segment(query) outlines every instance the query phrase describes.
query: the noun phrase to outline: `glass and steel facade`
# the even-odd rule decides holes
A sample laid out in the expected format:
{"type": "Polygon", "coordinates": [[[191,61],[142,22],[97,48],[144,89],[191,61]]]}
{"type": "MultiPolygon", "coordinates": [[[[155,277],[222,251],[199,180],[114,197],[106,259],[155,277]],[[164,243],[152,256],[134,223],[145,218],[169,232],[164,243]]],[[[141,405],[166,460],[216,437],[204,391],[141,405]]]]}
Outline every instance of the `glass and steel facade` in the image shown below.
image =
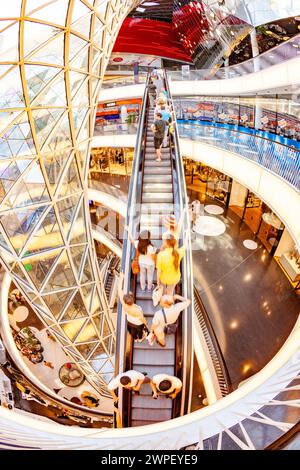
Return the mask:
{"type": "Polygon", "coordinates": [[[92,241],[88,214],[87,183],[90,143],[93,134],[96,105],[101,82],[119,27],[131,8],[139,2],[132,0],[12,0],[0,4],[0,253],[2,262],[37,314],[68,353],[83,370],[88,380],[105,394],[107,382],[111,379],[114,369],[115,334],[101,280],[92,241]]]}

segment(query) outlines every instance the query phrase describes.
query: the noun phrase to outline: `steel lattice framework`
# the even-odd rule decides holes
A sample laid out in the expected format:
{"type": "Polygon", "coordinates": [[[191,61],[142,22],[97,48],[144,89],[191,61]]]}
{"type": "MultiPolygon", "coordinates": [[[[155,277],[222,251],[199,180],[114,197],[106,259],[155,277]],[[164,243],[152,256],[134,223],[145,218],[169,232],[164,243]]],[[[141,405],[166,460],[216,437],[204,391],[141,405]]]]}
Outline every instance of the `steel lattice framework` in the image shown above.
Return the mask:
{"type": "Polygon", "coordinates": [[[93,133],[96,104],[102,78],[119,28],[130,9],[140,3],[134,0],[11,0],[0,4],[0,252],[2,262],[39,317],[61,344],[65,350],[83,370],[88,380],[104,394],[114,371],[115,334],[98,268],[91,235],[87,195],[87,174],[90,144],[93,133]]]}

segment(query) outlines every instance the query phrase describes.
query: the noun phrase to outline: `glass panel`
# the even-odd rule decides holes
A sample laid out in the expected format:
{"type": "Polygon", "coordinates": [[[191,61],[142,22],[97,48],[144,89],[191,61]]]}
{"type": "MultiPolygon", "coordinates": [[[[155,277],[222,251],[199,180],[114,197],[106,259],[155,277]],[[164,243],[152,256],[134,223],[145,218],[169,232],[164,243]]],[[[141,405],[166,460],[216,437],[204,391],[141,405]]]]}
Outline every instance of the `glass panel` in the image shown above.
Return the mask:
{"type": "Polygon", "coordinates": [[[99,338],[95,329],[94,326],[91,321],[88,321],[87,323],[81,332],[76,339],[76,343],[88,342],[97,340],[99,338]]]}
{"type": "MultiPolygon", "coordinates": [[[[52,23],[55,23],[60,25],[64,25],[66,21],[67,10],[69,4],[69,0],[57,0],[45,6],[41,9],[30,15],[31,17],[46,21],[47,22],[50,18],[52,23]]],[[[27,6],[26,10],[30,11],[33,9],[27,6]]]]}
{"type": "Polygon", "coordinates": [[[86,6],[79,0],[75,0],[74,3],[72,15],[72,23],[73,23],[80,18],[88,13],[91,13],[91,10],[86,6]]]}
{"type": "MultiPolygon", "coordinates": [[[[68,152],[68,148],[67,150],[66,147],[72,146],[72,142],[71,138],[68,114],[66,113],[62,118],[54,133],[51,136],[43,147],[43,152],[55,151],[55,152],[61,149],[65,149],[65,152],[68,152]]],[[[66,154],[64,158],[67,159],[68,155],[66,154]]]]}
{"type": "Polygon", "coordinates": [[[44,292],[49,292],[53,290],[60,289],[65,289],[66,287],[75,286],[76,282],[65,250],[60,259],[58,264],[55,268],[49,279],[44,287],[44,292]]]}
{"type": "Polygon", "coordinates": [[[86,319],[75,319],[77,320],[70,321],[67,323],[63,323],[60,325],[63,330],[67,336],[71,341],[75,341],[74,340],[83,326],[86,321],[86,319]]]}
{"type": "Polygon", "coordinates": [[[19,17],[21,14],[21,0],[15,0],[13,1],[1,3],[0,10],[0,17],[19,17]]]}
{"type": "Polygon", "coordinates": [[[43,253],[39,256],[23,258],[22,264],[32,280],[38,290],[44,281],[50,270],[53,265],[59,256],[61,252],[60,250],[56,250],[49,253],[43,253]]]}
{"type": "Polygon", "coordinates": [[[58,198],[62,197],[67,196],[75,192],[82,190],[82,188],[78,170],[76,160],[74,156],[70,163],[61,183],[58,192],[58,198]]]}
{"type": "Polygon", "coordinates": [[[34,234],[26,246],[26,250],[25,255],[43,251],[48,250],[52,248],[56,248],[64,245],[61,235],[54,209],[52,207],[40,225],[41,226],[36,226],[34,234]]]}
{"type": "Polygon", "coordinates": [[[23,169],[25,170],[27,166],[31,163],[31,160],[23,160],[21,165],[19,165],[15,162],[0,161],[0,203],[9,191],[21,174],[23,169]]]}
{"type": "Polygon", "coordinates": [[[84,268],[81,277],[81,283],[85,283],[90,281],[93,280],[90,260],[89,253],[86,258],[84,268]]]}
{"type": "Polygon", "coordinates": [[[87,78],[87,75],[85,74],[80,73],[72,71],[69,72],[70,81],[71,97],[73,98],[83,83],[87,78]]]}
{"type": "Polygon", "coordinates": [[[63,74],[58,77],[58,78],[54,79],[51,83],[33,102],[33,106],[51,106],[55,107],[62,106],[66,106],[65,78],[63,74]]]}
{"type": "Polygon", "coordinates": [[[12,272],[13,276],[14,275],[21,280],[22,280],[25,286],[25,288],[26,290],[29,286],[28,281],[20,267],[16,264],[13,269],[12,272]]]}
{"type": "Polygon", "coordinates": [[[90,306],[93,290],[95,285],[94,284],[90,284],[82,287],[82,291],[85,303],[86,303],[88,310],[90,307],[90,306]]]}
{"type": "Polygon", "coordinates": [[[81,52],[83,48],[88,46],[88,42],[82,39],[75,35],[71,34],[70,33],[69,42],[69,57],[71,62],[73,58],[79,54],[79,50],[81,52]]]}
{"type": "Polygon", "coordinates": [[[107,360],[107,354],[101,343],[100,342],[96,349],[91,356],[89,360],[93,368],[97,373],[101,369],[107,360]]]}
{"type": "Polygon", "coordinates": [[[70,247],[71,257],[72,255],[72,260],[75,266],[75,268],[77,272],[77,276],[79,277],[79,274],[83,257],[86,251],[87,246],[85,245],[78,245],[74,247],[70,247]]]}
{"type": "Polygon", "coordinates": [[[65,291],[61,291],[58,293],[48,294],[44,296],[43,295],[43,299],[49,308],[56,319],[58,319],[65,306],[74,292],[73,288],[72,290],[65,291]]]}
{"type": "Polygon", "coordinates": [[[8,128],[4,134],[0,138],[0,158],[3,158],[15,156],[24,156],[33,155],[35,152],[35,148],[32,137],[30,126],[27,120],[27,113],[23,113],[20,118],[16,120],[12,126],[8,128]]]}
{"type": "Polygon", "coordinates": [[[67,236],[68,235],[71,228],[71,222],[73,221],[74,215],[75,214],[78,203],[79,198],[75,196],[58,201],[57,204],[58,209],[63,227],[64,232],[67,236]]]}
{"type": "Polygon", "coordinates": [[[60,179],[65,165],[72,152],[72,149],[58,149],[57,151],[46,154],[43,152],[42,156],[45,167],[49,181],[51,186],[56,186],[60,179]]]}
{"type": "Polygon", "coordinates": [[[41,148],[50,134],[62,115],[64,111],[63,109],[41,109],[37,110],[32,110],[32,114],[37,134],[38,141],[41,148]]]}
{"type": "Polygon", "coordinates": [[[103,324],[102,337],[104,338],[108,336],[112,333],[110,328],[106,319],[104,317],[103,324]]]}
{"type": "Polygon", "coordinates": [[[17,253],[22,249],[28,238],[44,213],[46,206],[40,206],[42,207],[31,209],[23,209],[9,212],[0,216],[0,221],[12,245],[17,253]]]}
{"type": "Polygon", "coordinates": [[[80,344],[77,347],[78,350],[86,360],[88,357],[95,348],[95,346],[99,343],[95,342],[94,343],[80,344]]]}
{"type": "Polygon", "coordinates": [[[7,73],[1,80],[1,84],[0,105],[1,108],[21,108],[25,106],[24,101],[23,91],[19,68],[18,66],[7,73]]]}
{"type": "Polygon", "coordinates": [[[83,301],[79,292],[77,292],[69,305],[64,313],[62,319],[61,317],[60,321],[64,321],[73,320],[79,318],[87,317],[88,314],[85,308],[83,301]]]}
{"type": "MultiPolygon", "coordinates": [[[[19,25],[19,21],[13,24],[10,20],[11,26],[0,33],[0,53],[1,61],[17,61],[19,57],[18,43],[19,25]]],[[[4,22],[0,21],[0,29],[4,29],[2,28],[8,25],[4,22]]],[[[5,2],[5,9],[8,2],[5,2]]]]}
{"type": "MultiPolygon", "coordinates": [[[[69,240],[70,245],[80,244],[88,242],[87,241],[86,235],[85,224],[84,213],[82,205],[84,203],[81,203],[81,206],[77,215],[76,219],[76,223],[70,233],[69,238],[70,236],[70,242],[69,240]]],[[[88,279],[91,280],[93,279],[88,279]]]]}
{"type": "Polygon", "coordinates": [[[40,49],[31,55],[28,59],[32,62],[41,62],[49,64],[64,65],[64,34],[60,34],[40,49]]]}
{"type": "Polygon", "coordinates": [[[72,24],[71,27],[74,30],[78,32],[84,36],[88,38],[90,37],[91,17],[90,13],[89,15],[86,16],[80,19],[75,23],[72,24]]]}
{"type": "Polygon", "coordinates": [[[24,21],[24,55],[25,57],[38,47],[45,43],[56,35],[62,31],[58,28],[51,26],[41,23],[37,23],[30,21],[24,21]]]}
{"type": "Polygon", "coordinates": [[[39,65],[25,65],[25,72],[27,88],[29,96],[31,100],[48,84],[51,79],[61,71],[61,69],[53,67],[47,67],[39,65]]]}
{"type": "Polygon", "coordinates": [[[70,66],[71,67],[75,69],[81,69],[85,71],[87,71],[88,67],[89,53],[89,47],[87,46],[71,61],[70,66]]]}

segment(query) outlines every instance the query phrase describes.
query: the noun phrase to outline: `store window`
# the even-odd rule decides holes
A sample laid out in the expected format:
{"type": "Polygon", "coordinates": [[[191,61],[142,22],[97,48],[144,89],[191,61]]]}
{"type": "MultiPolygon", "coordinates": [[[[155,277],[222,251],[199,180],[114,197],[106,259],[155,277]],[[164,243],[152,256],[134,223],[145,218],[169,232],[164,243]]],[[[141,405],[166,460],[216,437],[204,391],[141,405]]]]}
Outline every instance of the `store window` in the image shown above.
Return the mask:
{"type": "Polygon", "coordinates": [[[126,100],[104,103],[99,103],[97,109],[95,125],[95,134],[98,135],[113,133],[115,132],[136,133],[140,112],[142,101],[141,99],[129,99],[131,100],[126,100]]]}
{"type": "Polygon", "coordinates": [[[134,151],[134,149],[130,148],[116,148],[105,147],[101,148],[94,148],[91,150],[90,169],[90,179],[98,179],[98,175],[105,173],[111,174],[120,175],[130,176],[132,172],[132,166],[134,151]]]}

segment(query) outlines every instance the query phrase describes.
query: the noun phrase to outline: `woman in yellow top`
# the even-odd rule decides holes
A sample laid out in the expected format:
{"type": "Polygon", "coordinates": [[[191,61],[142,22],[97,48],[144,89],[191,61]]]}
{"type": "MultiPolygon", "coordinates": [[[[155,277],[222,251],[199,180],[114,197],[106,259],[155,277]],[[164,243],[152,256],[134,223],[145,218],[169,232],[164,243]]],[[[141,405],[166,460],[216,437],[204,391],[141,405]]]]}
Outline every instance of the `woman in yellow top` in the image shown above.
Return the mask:
{"type": "Polygon", "coordinates": [[[185,246],[178,248],[178,243],[176,239],[172,234],[168,234],[164,241],[164,249],[160,251],[157,257],[157,281],[158,285],[162,284],[164,289],[163,290],[163,295],[169,295],[173,296],[175,287],[180,281],[181,277],[180,262],[184,255],[185,251],[185,246]]]}

